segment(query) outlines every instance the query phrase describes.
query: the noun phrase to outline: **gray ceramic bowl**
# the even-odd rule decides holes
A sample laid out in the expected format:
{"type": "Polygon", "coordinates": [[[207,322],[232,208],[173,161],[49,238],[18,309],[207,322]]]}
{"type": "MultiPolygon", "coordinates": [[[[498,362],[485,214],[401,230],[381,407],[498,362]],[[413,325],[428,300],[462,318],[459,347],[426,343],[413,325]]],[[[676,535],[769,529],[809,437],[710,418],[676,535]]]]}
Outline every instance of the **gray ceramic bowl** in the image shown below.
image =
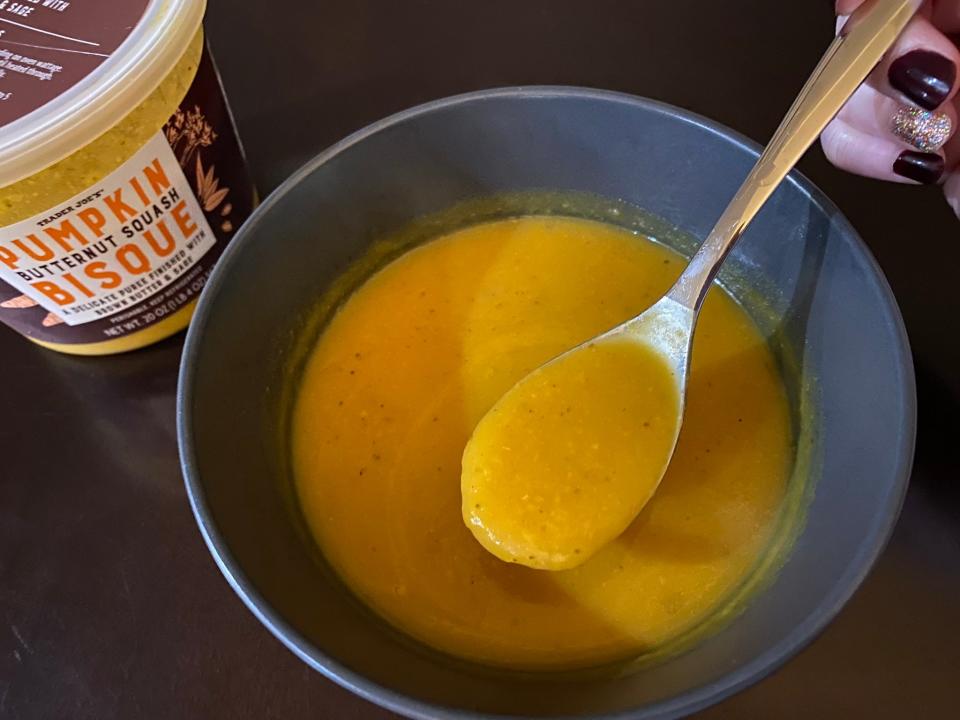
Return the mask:
{"type": "Polygon", "coordinates": [[[311,161],[266,200],[235,238],[209,282],[188,335],[180,377],[178,432],[189,497],[204,537],[225,577],[260,621],[305,662],[347,688],[381,705],[418,718],[473,718],[493,716],[674,718],[708,705],[767,675],[806,644],[834,617],[868,572],[892,530],[907,484],[914,442],[915,394],[910,353],[898,309],[883,276],[854,231],[833,205],[801,175],[792,174],[753,223],[724,269],[732,288],[743,277],[764,290],[770,337],[799,349],[791,393],[795,404],[802,402],[815,477],[805,525],[779,574],[731,622],[687,651],[628,676],[568,678],[488,672],[423,651],[379,623],[325,571],[294,519],[284,461],[285,391],[292,381],[291,357],[318,296],[372,242],[422,216],[477,197],[534,189],[577,191],[621,199],[650,210],[684,233],[703,238],[758,155],[756,145],[715,123],[663,104],[613,93],[563,88],[527,88],[482,92],[434,102],[391,117],[352,136],[311,161]]]}

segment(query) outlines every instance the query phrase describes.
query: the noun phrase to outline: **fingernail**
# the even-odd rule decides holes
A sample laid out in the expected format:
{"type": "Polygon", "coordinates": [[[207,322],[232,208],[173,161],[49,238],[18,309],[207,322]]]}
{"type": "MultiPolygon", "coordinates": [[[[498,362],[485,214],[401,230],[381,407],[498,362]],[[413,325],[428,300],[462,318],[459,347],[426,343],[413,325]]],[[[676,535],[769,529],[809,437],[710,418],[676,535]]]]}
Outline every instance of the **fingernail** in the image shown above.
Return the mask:
{"type": "Polygon", "coordinates": [[[928,110],[932,110],[940,106],[950,93],[956,78],[956,65],[947,58],[935,52],[923,50],[914,50],[896,59],[889,68],[888,78],[891,85],[919,106],[928,110]]]}
{"type": "Polygon", "coordinates": [[[894,135],[918,150],[925,152],[932,152],[938,150],[945,144],[952,134],[952,121],[946,113],[935,113],[911,106],[901,106],[891,120],[891,129],[894,135]]]}
{"type": "Polygon", "coordinates": [[[944,160],[939,154],[911,151],[907,150],[901,153],[893,164],[893,170],[896,174],[923,184],[933,184],[938,181],[944,171],[944,160]]]}

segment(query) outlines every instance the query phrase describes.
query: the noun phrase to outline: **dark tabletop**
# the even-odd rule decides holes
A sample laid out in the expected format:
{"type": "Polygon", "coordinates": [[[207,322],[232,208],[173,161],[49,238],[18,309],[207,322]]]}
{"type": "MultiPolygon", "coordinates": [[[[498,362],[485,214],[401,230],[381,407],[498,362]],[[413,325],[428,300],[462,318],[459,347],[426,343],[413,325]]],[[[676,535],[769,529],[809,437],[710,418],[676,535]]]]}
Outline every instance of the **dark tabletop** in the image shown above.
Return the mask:
{"type": "MultiPolygon", "coordinates": [[[[306,668],[259,624],[227,586],[201,540],[187,502],[178,463],[174,424],[176,374],[182,336],[128,355],[96,359],[63,356],[41,349],[0,327],[0,718],[113,719],[393,718],[306,668]]],[[[268,192],[313,154],[348,133],[392,112],[437,97],[491,86],[542,83],[604,87],[653,97],[708,115],[760,141],[767,139],[833,32],[829,0],[350,0],[259,1],[211,0],[207,28],[259,187],[268,192]]],[[[960,345],[955,338],[960,304],[953,275],[960,269],[960,227],[935,189],[892,187],[838,173],[814,150],[801,167],[845,212],[878,258],[899,299],[914,350],[920,402],[918,453],[910,491],[893,539],[875,570],[836,622],[809,649],[763,683],[701,714],[699,718],[955,718],[960,660],[960,464],[956,458],[960,429],[960,345]]]]}

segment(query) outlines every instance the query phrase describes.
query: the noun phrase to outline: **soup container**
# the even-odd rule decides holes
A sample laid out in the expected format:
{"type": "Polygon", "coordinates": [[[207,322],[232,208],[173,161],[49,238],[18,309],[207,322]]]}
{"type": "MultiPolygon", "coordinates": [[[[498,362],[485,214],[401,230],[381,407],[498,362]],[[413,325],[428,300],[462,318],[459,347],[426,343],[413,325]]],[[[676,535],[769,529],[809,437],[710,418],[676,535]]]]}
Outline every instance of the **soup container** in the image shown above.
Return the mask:
{"type": "MultiPolygon", "coordinates": [[[[579,673],[521,673],[483,668],[425,649],[387,626],[348,593],[324,564],[297,517],[287,462],[290,402],[304,350],[318,333],[317,302],[337,278],[375,242],[455,205],[474,209],[460,216],[475,221],[543,197],[601,197],[614,209],[635,205],[660,218],[634,226],[687,253],[707,233],[758,156],[758,146],[711,121],[657,102],[609,92],[550,87],[492,90],[428,103],[368,127],[316,157],[265,200],[229,247],[203,293],[183,354],[178,401],[178,432],[187,490],[204,539],[227,580],[261,622],[308,665],[367,699],[414,718],[534,717],[673,718],[701,709],[766,676],[813,639],[840,610],[867,574],[892,531],[907,485],[914,443],[915,393],[910,351],[894,297],[873,259],[841,213],[805,177],[792,172],[754,221],[727,262],[720,278],[753,314],[781,361],[797,431],[797,471],[791,483],[795,506],[772,567],[740,606],[722,610],[713,630],[639,665],[579,673]]],[[[558,200],[552,211],[569,213],[578,204],[558,200]]]]}
{"type": "Polygon", "coordinates": [[[0,321],[44,347],[75,354],[106,354],[139,348],[185,328],[214,262],[252,208],[256,198],[214,64],[205,44],[201,25],[205,0],[87,0],[83,3],[34,0],[30,3],[5,3],[0,31],[0,321]]]}

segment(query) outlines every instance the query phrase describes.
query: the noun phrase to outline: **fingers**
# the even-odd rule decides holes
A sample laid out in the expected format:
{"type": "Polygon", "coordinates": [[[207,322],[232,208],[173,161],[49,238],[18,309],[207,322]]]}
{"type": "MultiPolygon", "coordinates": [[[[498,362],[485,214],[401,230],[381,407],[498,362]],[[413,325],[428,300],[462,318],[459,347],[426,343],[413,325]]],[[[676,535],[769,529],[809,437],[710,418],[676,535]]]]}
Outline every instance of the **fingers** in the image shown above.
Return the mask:
{"type": "MultiPolygon", "coordinates": [[[[953,104],[945,105],[937,115],[921,111],[916,111],[934,128],[940,128],[941,135],[928,144],[932,132],[902,133],[898,135],[893,132],[895,118],[901,118],[904,112],[911,112],[898,102],[865,85],[857,91],[821,136],[822,147],[829,160],[839,168],[872,178],[899,182],[932,183],[939,179],[945,167],[944,153],[936,149],[944,140],[944,125],[956,126],[957,112],[953,104]]],[[[922,122],[911,127],[915,130],[926,125],[922,122]]]]}
{"type": "MultiPolygon", "coordinates": [[[[955,0],[942,0],[936,3],[925,2],[878,65],[867,78],[866,83],[889,96],[928,110],[933,110],[952,98],[957,92],[957,68],[960,63],[960,52],[946,34],[960,27],[960,3],[955,0]]],[[[847,22],[847,15],[861,5],[864,0],[838,0],[836,6],[838,14],[837,31],[847,22]]]]}
{"type": "MultiPolygon", "coordinates": [[[[822,143],[825,154],[837,166],[848,171],[878,179],[902,182],[932,183],[939,180],[952,154],[946,155],[940,149],[950,138],[957,123],[957,110],[952,100],[957,92],[957,67],[960,62],[960,55],[953,43],[931,25],[926,16],[931,8],[924,5],[923,12],[912,20],[886,57],[870,75],[866,83],[857,90],[823,134],[822,143]]],[[[860,4],[859,0],[839,0],[837,6],[840,13],[849,13],[860,4]]],[[[840,17],[838,28],[845,20],[840,17]]]]}
{"type": "MultiPolygon", "coordinates": [[[[955,0],[933,0],[924,4],[919,12],[929,18],[933,25],[946,34],[960,33],[960,3],[955,0]]],[[[866,0],[835,0],[835,11],[838,16],[846,16],[850,14],[866,0]]]]}
{"type": "MultiPolygon", "coordinates": [[[[868,86],[863,86],[854,93],[838,114],[839,118],[860,130],[882,137],[893,137],[919,149],[930,149],[922,146],[918,140],[915,144],[908,135],[896,135],[894,119],[905,110],[904,104],[868,86]]],[[[957,126],[957,109],[953,103],[946,103],[935,113],[919,113],[932,118],[941,115],[946,116],[945,123],[949,123],[951,130],[957,126]]],[[[937,147],[942,146],[947,140],[949,136],[942,138],[937,147]]],[[[905,108],[908,113],[912,108],[905,108]]]]}
{"type": "Polygon", "coordinates": [[[857,129],[838,118],[833,121],[821,135],[821,143],[825,154],[833,164],[844,170],[871,178],[906,183],[934,183],[941,177],[944,167],[944,160],[941,154],[905,149],[903,145],[891,139],[857,129]]]}
{"type": "Polygon", "coordinates": [[[957,92],[957,68],[960,63],[960,54],[954,44],[925,17],[917,16],[912,20],[883,60],[871,73],[866,83],[887,96],[933,111],[952,98],[957,92]]]}
{"type": "MultiPolygon", "coordinates": [[[[945,197],[960,218],[960,135],[949,136],[957,124],[958,89],[957,74],[960,57],[956,45],[948,36],[960,33],[960,0],[938,0],[924,3],[891,50],[823,133],[821,140],[825,154],[838,167],[861,175],[890,181],[929,183],[942,181],[945,197]],[[946,120],[936,118],[942,114],[952,125],[951,131],[944,133],[946,120]],[[934,149],[942,138],[947,141],[941,149],[934,149]],[[931,148],[926,140],[936,140],[931,148]]],[[[865,0],[835,0],[838,31],[847,18],[865,0]]]]}

